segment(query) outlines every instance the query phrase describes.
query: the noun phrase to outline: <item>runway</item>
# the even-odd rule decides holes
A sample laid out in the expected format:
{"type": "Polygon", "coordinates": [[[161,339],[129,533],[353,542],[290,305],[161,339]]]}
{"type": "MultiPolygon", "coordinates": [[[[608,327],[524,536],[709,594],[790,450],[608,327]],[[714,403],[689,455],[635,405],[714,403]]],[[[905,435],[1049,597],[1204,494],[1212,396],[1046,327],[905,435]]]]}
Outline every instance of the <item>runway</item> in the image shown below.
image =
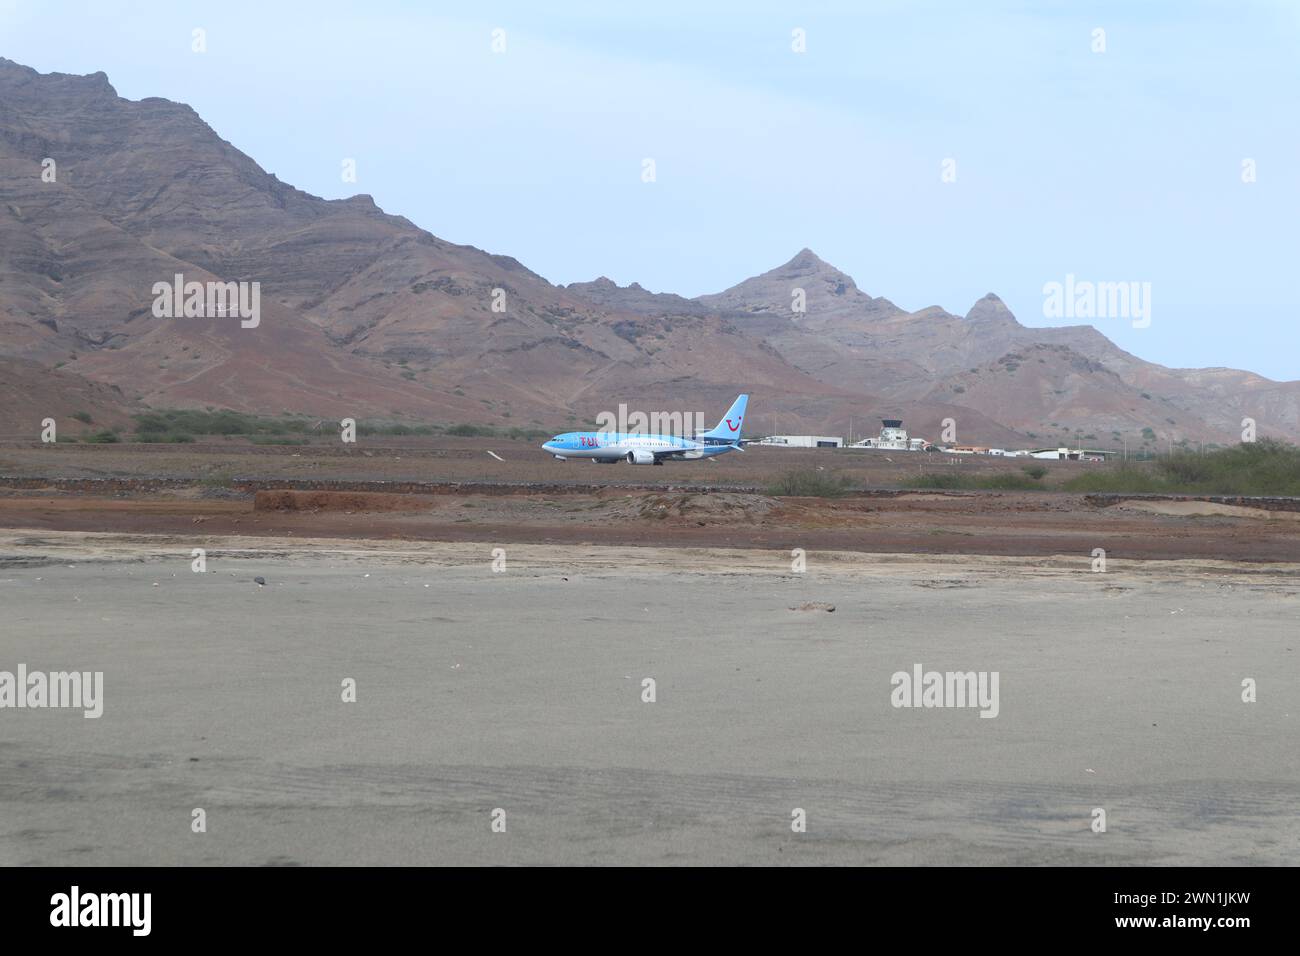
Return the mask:
{"type": "Polygon", "coordinates": [[[806,573],[792,573],[788,552],[507,545],[494,573],[492,544],[230,538],[207,541],[206,573],[192,572],[191,541],[147,536],[7,532],[0,540],[0,669],[103,671],[102,717],[51,709],[0,709],[0,864],[1011,864],[1295,864],[1300,857],[1300,749],[1295,746],[1300,673],[1295,646],[1300,598],[1296,565],[1116,561],[1100,574],[1073,560],[808,553],[806,573]],[[999,673],[1000,706],[991,720],[972,708],[896,708],[891,702],[891,674],[925,670],[999,673]],[[1257,702],[1243,703],[1243,679],[1256,680],[1257,702]],[[194,810],[202,808],[207,832],[193,833],[194,810]],[[1105,810],[1106,832],[1092,832],[1097,809],[1105,810]],[[791,829],[802,809],[807,830],[791,829]]]}

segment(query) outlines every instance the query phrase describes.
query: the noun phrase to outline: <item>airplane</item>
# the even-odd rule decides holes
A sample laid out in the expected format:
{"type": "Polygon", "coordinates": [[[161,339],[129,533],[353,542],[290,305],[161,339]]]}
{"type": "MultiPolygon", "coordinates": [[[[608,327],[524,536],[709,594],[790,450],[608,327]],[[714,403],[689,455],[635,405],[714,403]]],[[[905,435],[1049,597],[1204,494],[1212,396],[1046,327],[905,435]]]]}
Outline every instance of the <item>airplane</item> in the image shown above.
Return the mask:
{"type": "Polygon", "coordinates": [[[689,438],[672,435],[607,432],[574,432],[559,434],[540,446],[557,459],[584,458],[603,463],[623,461],[638,465],[661,465],[667,460],[691,460],[712,457],[734,450],[744,450],[741,444],[741,428],[749,395],[741,394],[714,428],[689,438]]]}

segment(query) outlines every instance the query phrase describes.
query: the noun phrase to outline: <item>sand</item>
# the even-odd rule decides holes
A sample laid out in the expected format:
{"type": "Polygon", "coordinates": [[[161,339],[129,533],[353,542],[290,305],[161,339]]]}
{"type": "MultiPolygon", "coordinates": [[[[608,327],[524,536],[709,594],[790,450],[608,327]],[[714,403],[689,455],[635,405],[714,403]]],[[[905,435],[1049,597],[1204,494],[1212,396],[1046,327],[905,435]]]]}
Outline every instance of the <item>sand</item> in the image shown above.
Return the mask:
{"type": "Polygon", "coordinates": [[[0,864],[459,864],[522,863],[1158,864],[1295,863],[1300,859],[1300,748],[1296,748],[1300,568],[1293,564],[1111,560],[1102,574],[1074,554],[1031,559],[807,552],[807,573],[791,574],[788,551],[505,545],[505,571],[493,573],[493,541],[451,543],[172,537],[15,531],[0,536],[0,668],[104,671],[104,716],[92,721],[70,711],[0,709],[0,864]],[[1000,673],[1000,712],[989,720],[970,708],[902,709],[891,706],[891,674],[924,668],[1000,673]],[[207,573],[191,572],[192,546],[207,547],[207,573]],[[1242,703],[1242,679],[1258,681],[1258,702],[1242,703]],[[1092,833],[1093,808],[1106,809],[1107,833],[1092,833]],[[191,832],[193,809],[205,810],[207,833],[191,832]],[[794,809],[806,810],[807,832],[791,832],[794,809]],[[835,613],[790,610],[806,603],[834,604],[835,613]],[[356,680],[356,703],[341,700],[344,680],[356,680]],[[505,811],[506,833],[491,831],[496,808],[505,811]],[[644,680],[654,679],[655,702],[643,702],[644,680]]]}

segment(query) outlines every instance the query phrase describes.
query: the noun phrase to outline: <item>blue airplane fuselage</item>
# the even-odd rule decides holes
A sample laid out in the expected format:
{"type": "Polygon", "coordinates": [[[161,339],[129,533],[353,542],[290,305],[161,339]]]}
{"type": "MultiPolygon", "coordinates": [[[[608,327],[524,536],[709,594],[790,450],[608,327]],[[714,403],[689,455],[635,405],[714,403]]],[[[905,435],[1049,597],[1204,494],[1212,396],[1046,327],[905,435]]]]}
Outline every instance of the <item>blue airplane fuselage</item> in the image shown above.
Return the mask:
{"type": "Polygon", "coordinates": [[[741,431],[748,395],[740,395],[715,428],[690,438],[668,434],[649,434],[603,431],[570,432],[557,435],[540,446],[560,460],[580,458],[603,462],[626,461],[633,464],[659,464],[666,460],[691,460],[711,457],[741,448],[741,431]]]}

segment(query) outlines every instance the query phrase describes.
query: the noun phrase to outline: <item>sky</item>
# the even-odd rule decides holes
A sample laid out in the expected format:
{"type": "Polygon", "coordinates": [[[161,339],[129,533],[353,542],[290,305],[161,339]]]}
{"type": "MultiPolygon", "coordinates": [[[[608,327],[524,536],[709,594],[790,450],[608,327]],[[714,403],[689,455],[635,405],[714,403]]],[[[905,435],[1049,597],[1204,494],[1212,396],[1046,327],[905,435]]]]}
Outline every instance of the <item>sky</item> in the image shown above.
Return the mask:
{"type": "Polygon", "coordinates": [[[1134,355],[1174,367],[1243,367],[1280,380],[1300,378],[1300,0],[1124,0],[1117,2],[866,0],[850,3],[434,3],[428,2],[304,3],[0,0],[0,54],[42,72],[105,73],[123,98],[162,97],[188,103],[224,138],[284,181],[328,199],[361,193],[442,238],[513,256],[554,283],[600,277],[690,296],[717,291],[783,263],[805,246],[853,277],[860,288],[911,310],[937,305],[962,315],[984,294],[995,291],[1025,325],[1092,324],[1134,355]],[[1114,315],[1081,320],[1047,316],[1045,285],[1076,282],[1150,282],[1150,320],[1114,315]],[[346,159],[355,160],[356,182],[342,178],[346,159]],[[206,49],[195,53],[194,30],[202,30],[206,49]]]}

